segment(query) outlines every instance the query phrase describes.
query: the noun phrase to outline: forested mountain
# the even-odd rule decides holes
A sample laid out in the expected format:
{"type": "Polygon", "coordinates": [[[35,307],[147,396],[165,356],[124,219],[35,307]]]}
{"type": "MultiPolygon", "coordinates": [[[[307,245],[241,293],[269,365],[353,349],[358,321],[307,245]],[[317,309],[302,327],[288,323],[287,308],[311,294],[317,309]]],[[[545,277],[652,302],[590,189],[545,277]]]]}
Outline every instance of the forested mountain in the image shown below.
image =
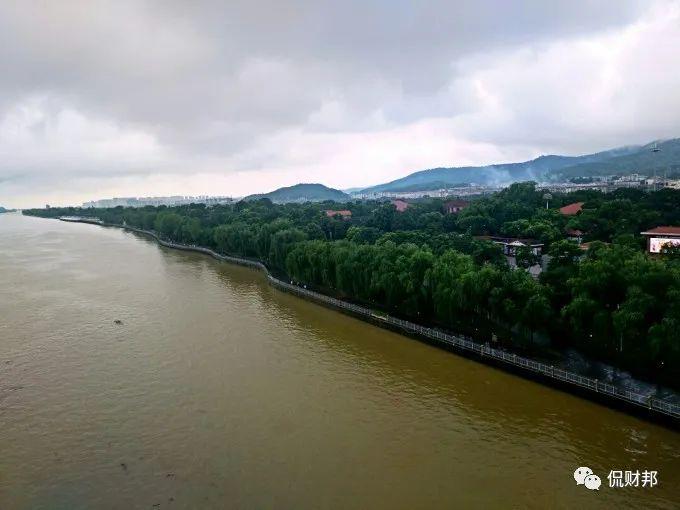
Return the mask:
{"type": "MultiPolygon", "coordinates": [[[[467,334],[480,341],[494,341],[514,349],[533,349],[537,338],[548,339],[552,347],[569,347],[676,388],[680,385],[680,250],[670,250],[655,258],[647,255],[641,231],[660,225],[680,225],[680,190],[665,189],[651,193],[625,188],[606,194],[591,190],[568,194],[554,193],[549,210],[534,183],[517,183],[498,193],[473,200],[469,206],[457,214],[444,214],[444,199],[425,199],[411,202],[409,209],[399,213],[389,201],[357,201],[341,204],[352,213],[349,218],[328,217],[324,212],[330,205],[315,203],[274,204],[269,200],[254,200],[225,205],[96,209],[64,208],[25,210],[24,214],[51,217],[64,215],[95,216],[106,222],[153,230],[166,239],[209,247],[222,253],[259,259],[275,274],[333,296],[365,304],[397,316],[467,334]],[[543,243],[552,261],[537,281],[527,271],[512,269],[497,245],[483,237],[490,235],[534,238],[543,243]],[[580,229],[591,246],[586,250],[566,237],[569,229],[580,229]],[[573,202],[583,202],[583,212],[574,216],[561,215],[557,208],[573,202]]],[[[535,263],[527,250],[516,253],[518,267],[526,268],[535,263]]]]}
{"type": "Polygon", "coordinates": [[[287,187],[283,187],[268,193],[251,195],[244,198],[244,200],[249,201],[255,200],[263,198],[267,198],[276,203],[305,202],[317,202],[331,200],[340,202],[349,200],[351,197],[347,194],[339,190],[327,187],[321,184],[306,184],[302,183],[287,187]]]}
{"type": "Polygon", "coordinates": [[[622,147],[597,153],[573,157],[569,156],[548,155],[524,162],[472,167],[440,168],[419,171],[397,180],[364,189],[364,193],[391,191],[425,191],[463,183],[494,184],[507,184],[520,181],[533,180],[539,181],[565,179],[584,176],[636,173],[651,175],[656,171],[660,176],[665,172],[680,172],[680,138],[657,143],[660,152],[651,152],[652,145],[622,147]]]}
{"type": "Polygon", "coordinates": [[[656,172],[658,176],[663,176],[665,172],[669,174],[680,173],[680,138],[656,143],[657,152],[652,152],[654,142],[643,146],[631,153],[615,155],[609,158],[598,161],[589,161],[563,168],[557,175],[564,178],[583,177],[599,175],[620,174],[638,173],[646,175],[652,175],[656,172]]]}

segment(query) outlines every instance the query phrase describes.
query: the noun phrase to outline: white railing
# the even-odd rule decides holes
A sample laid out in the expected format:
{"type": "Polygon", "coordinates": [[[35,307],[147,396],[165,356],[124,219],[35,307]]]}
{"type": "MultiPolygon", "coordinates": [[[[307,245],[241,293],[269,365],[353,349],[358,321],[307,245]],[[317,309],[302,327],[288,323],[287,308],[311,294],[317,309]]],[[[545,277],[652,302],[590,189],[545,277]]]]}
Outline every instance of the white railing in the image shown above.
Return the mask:
{"type": "Polygon", "coordinates": [[[600,393],[660,412],[676,418],[680,418],[680,407],[676,404],[622,389],[610,384],[577,374],[565,370],[482,344],[477,343],[465,338],[448,334],[436,329],[426,327],[387,315],[379,314],[368,308],[360,306],[282,281],[267,272],[267,278],[273,285],[295,294],[304,296],[318,302],[329,304],[337,308],[347,310],[371,320],[396,326],[406,331],[417,334],[442,344],[475,353],[551,378],[576,385],[595,392],[600,393]]]}

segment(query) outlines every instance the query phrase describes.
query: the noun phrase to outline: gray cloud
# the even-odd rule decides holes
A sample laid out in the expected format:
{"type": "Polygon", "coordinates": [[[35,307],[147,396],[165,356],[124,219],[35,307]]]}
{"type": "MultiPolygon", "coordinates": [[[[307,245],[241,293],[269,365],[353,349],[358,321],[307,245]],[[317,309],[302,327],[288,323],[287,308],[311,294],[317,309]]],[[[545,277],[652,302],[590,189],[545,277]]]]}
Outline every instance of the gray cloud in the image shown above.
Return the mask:
{"type": "MultiPolygon", "coordinates": [[[[616,6],[599,1],[358,2],[299,1],[285,4],[271,0],[242,2],[124,1],[2,2],[0,14],[0,178],[32,182],[30,193],[17,184],[12,193],[37,201],[41,181],[83,189],[83,179],[106,178],[106,184],[90,193],[120,190],[110,183],[117,178],[141,194],[153,192],[154,183],[146,179],[136,188],[133,176],[164,176],[156,185],[164,190],[172,179],[205,187],[211,174],[236,193],[253,191],[263,182],[288,184],[298,178],[329,175],[340,185],[369,184],[389,175],[427,166],[438,158],[453,158],[440,164],[466,163],[471,158],[527,156],[544,149],[580,150],[600,142],[615,142],[628,135],[605,125],[588,128],[589,141],[580,145],[572,140],[577,129],[566,129],[552,91],[561,88],[563,58],[571,73],[597,73],[595,66],[612,62],[588,50],[588,41],[628,34],[632,26],[670,37],[671,50],[676,49],[672,28],[644,28],[651,14],[676,13],[678,2],[617,1],[616,6]],[[249,185],[238,172],[260,173],[249,185]],[[418,147],[404,148],[404,140],[418,140],[418,147]],[[447,137],[458,152],[444,150],[447,137]],[[390,156],[388,141],[401,145],[390,156]],[[557,130],[546,138],[546,126],[557,130]],[[469,140],[469,154],[460,154],[469,140]],[[345,179],[336,178],[342,166],[345,179]]],[[[616,97],[593,98],[590,89],[576,111],[589,121],[607,115],[606,107],[616,97]]],[[[644,65],[634,54],[644,43],[633,41],[622,49],[639,65],[644,65]]],[[[654,96],[655,84],[638,84],[654,96]]],[[[0,182],[0,200],[11,200],[0,182]]],[[[634,77],[622,76],[624,91],[634,77]]],[[[679,127],[671,120],[666,132],[679,127]]]]}

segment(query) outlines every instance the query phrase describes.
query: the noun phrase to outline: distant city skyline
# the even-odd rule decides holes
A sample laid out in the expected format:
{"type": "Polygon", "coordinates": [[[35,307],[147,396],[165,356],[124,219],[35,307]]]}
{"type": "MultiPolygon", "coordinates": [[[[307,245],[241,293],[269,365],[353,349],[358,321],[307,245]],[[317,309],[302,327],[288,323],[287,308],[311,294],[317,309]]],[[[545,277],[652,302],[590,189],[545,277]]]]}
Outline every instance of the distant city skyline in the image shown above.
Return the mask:
{"type": "Polygon", "coordinates": [[[42,3],[11,0],[0,3],[0,205],[8,207],[79,204],[97,197],[204,195],[242,196],[303,182],[319,182],[334,188],[364,187],[396,179],[419,169],[529,160],[542,154],[576,155],[621,146],[680,136],[680,68],[674,64],[680,51],[680,0],[562,1],[503,1],[407,3],[354,1],[329,3],[297,1],[285,6],[271,0],[220,2],[107,1],[42,3]]]}
{"type": "Polygon", "coordinates": [[[211,196],[207,195],[199,196],[190,196],[176,195],[174,196],[129,197],[117,197],[105,198],[88,201],[82,203],[82,208],[94,208],[115,207],[119,206],[130,207],[159,206],[163,205],[172,206],[195,203],[216,204],[232,203],[234,198],[223,196],[211,196]]]}
{"type": "MultiPolygon", "coordinates": [[[[396,187],[389,190],[378,191],[370,187],[365,188],[359,187],[339,190],[357,199],[401,198],[406,199],[427,197],[467,196],[491,193],[504,188],[514,182],[529,180],[537,182],[539,189],[568,192],[580,189],[595,189],[603,191],[610,191],[622,187],[635,187],[655,189],[659,186],[680,189],[680,180],[669,178],[663,161],[656,165],[665,169],[657,174],[657,168],[641,168],[642,173],[621,171],[614,173],[603,172],[597,175],[578,177],[581,181],[549,174],[542,178],[537,173],[532,177],[511,179],[503,182],[493,180],[490,182],[484,178],[489,170],[496,176],[502,165],[497,164],[479,169],[479,182],[453,183],[432,188],[428,180],[423,181],[423,171],[418,171],[409,175],[412,180],[416,175],[423,185],[422,189],[409,190],[413,185],[402,188],[399,180],[392,182],[396,187]]],[[[196,203],[202,203],[210,205],[231,203],[247,197],[249,195],[233,196],[204,194],[206,195],[135,196],[98,198],[82,202],[60,205],[88,208],[161,206],[160,205],[172,206],[196,203]]],[[[654,146],[654,153],[663,152],[664,148],[672,153],[680,138],[660,142],[656,151],[657,141],[645,145],[625,147],[626,154],[636,156],[641,153],[648,154],[649,146],[654,146]]],[[[259,190],[259,194],[290,189],[285,187],[281,187],[274,190],[259,190]]],[[[323,183],[295,183],[298,184],[326,187],[323,183]]],[[[620,148],[610,152],[614,157],[622,155],[620,148]]],[[[512,165],[523,164],[531,165],[540,159],[526,162],[516,162],[512,165]]],[[[378,188],[382,188],[390,183],[383,183],[378,188]]],[[[631,164],[626,161],[624,168],[631,164]]],[[[589,158],[594,155],[582,155],[589,158]]]]}

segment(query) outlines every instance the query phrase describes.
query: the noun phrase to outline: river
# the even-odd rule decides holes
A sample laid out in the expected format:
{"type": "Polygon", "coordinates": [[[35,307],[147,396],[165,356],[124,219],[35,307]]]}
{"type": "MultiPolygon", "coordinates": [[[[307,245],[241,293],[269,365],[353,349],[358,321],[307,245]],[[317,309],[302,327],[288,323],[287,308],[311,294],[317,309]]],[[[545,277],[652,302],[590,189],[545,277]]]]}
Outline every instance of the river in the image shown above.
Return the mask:
{"type": "Polygon", "coordinates": [[[646,508],[677,508],[680,504],[680,433],[409,339],[278,291],[257,271],[215,261],[203,255],[163,249],[147,238],[117,229],[27,217],[13,213],[0,215],[0,509],[91,509],[166,508],[233,509],[646,508]],[[610,488],[606,476],[612,470],[657,470],[659,484],[654,487],[610,488]],[[577,485],[571,475],[578,466],[588,466],[603,479],[599,492],[577,485]]]}

